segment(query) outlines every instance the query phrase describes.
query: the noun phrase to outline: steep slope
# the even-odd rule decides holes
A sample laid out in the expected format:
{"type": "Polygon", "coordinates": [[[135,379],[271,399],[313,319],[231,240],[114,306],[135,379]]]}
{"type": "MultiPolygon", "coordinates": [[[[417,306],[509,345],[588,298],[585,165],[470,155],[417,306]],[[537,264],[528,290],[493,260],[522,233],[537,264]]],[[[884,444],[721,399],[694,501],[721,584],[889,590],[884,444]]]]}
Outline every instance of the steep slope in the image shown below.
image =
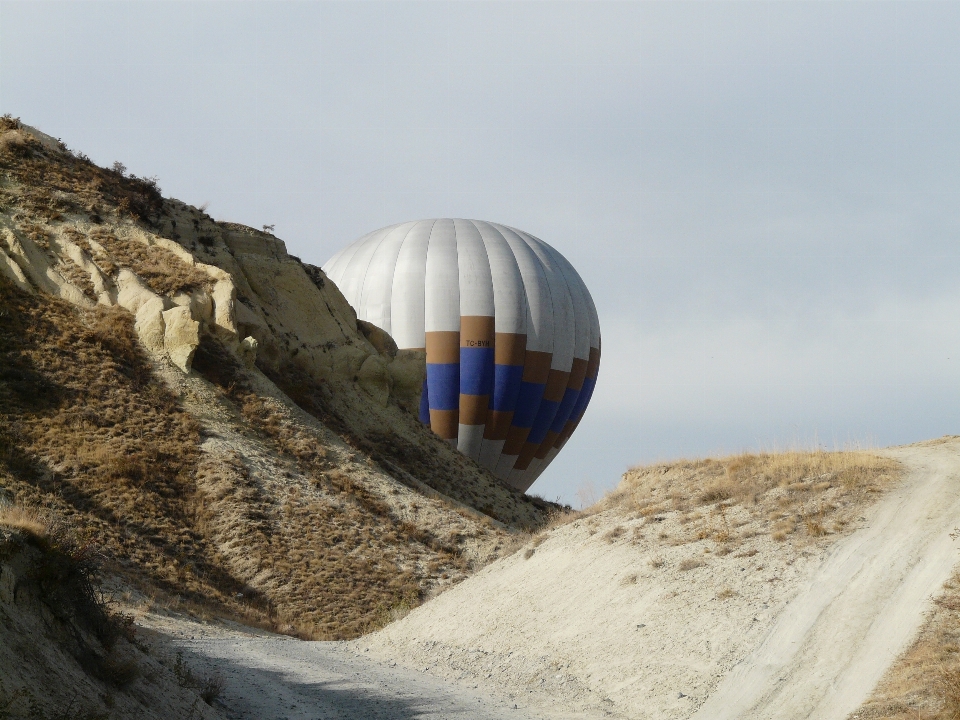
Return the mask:
{"type": "Polygon", "coordinates": [[[415,604],[434,587],[457,581],[502,550],[515,528],[534,528],[544,521],[551,505],[513,491],[431,434],[411,414],[422,379],[423,359],[398,352],[388,336],[362,324],[323,273],[287,255],[282,242],[267,234],[213,220],[195,208],[162,197],[155,182],[98,167],[43,134],[5,117],[0,124],[0,380],[0,489],[23,503],[54,508],[77,526],[94,532],[118,573],[162,596],[308,637],[348,637],[381,624],[415,604]]]}

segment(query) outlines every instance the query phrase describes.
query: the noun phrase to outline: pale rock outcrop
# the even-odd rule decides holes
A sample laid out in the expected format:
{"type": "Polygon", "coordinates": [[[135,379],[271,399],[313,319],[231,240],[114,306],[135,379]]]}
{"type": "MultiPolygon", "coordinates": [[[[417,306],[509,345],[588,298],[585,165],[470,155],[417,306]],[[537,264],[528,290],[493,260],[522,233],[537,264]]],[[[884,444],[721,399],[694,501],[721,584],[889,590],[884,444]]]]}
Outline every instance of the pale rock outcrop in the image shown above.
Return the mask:
{"type": "Polygon", "coordinates": [[[189,372],[194,354],[200,343],[200,323],[193,319],[189,307],[185,306],[178,306],[162,312],[165,330],[163,343],[167,354],[172,362],[184,372],[189,372]]]}
{"type": "Polygon", "coordinates": [[[161,353],[164,349],[165,325],[163,313],[167,308],[163,298],[154,292],[137,276],[131,271],[125,268],[119,271],[117,279],[118,292],[117,303],[135,315],[135,328],[141,340],[147,349],[154,353],[161,353]]]}
{"type": "Polygon", "coordinates": [[[395,341],[387,332],[370,322],[357,319],[357,327],[363,335],[380,354],[392,358],[396,358],[398,351],[398,347],[395,341]]]}
{"type": "Polygon", "coordinates": [[[218,335],[227,340],[235,340],[237,336],[237,329],[235,313],[236,297],[236,288],[233,282],[227,278],[216,282],[212,292],[214,328],[218,335]]]}
{"type": "Polygon", "coordinates": [[[253,337],[247,335],[240,343],[238,347],[238,353],[241,359],[247,367],[251,368],[255,365],[257,357],[258,341],[253,337]]]}
{"type": "Polygon", "coordinates": [[[179,306],[189,308],[191,317],[199,322],[201,327],[213,323],[213,301],[210,295],[205,290],[201,289],[191,292],[193,293],[181,292],[176,294],[171,297],[173,304],[179,306]]]}
{"type": "Polygon", "coordinates": [[[164,308],[164,301],[157,295],[140,306],[135,315],[135,328],[141,341],[147,349],[156,354],[164,352],[165,347],[165,324],[163,316],[164,308]]]}
{"type": "Polygon", "coordinates": [[[424,350],[406,349],[398,351],[396,356],[388,366],[391,379],[391,393],[402,407],[415,415],[419,413],[420,400],[423,386],[426,376],[426,354],[424,350]]]}
{"type": "Polygon", "coordinates": [[[50,258],[34,241],[10,227],[3,227],[0,231],[0,239],[8,256],[19,266],[32,285],[47,293],[57,296],[73,304],[83,307],[90,307],[94,304],[77,288],[53,268],[50,258]]]}
{"type": "Polygon", "coordinates": [[[18,264],[3,251],[5,250],[0,249],[0,273],[11,281],[20,289],[29,293],[33,293],[34,289],[18,264]]]}
{"type": "Polygon", "coordinates": [[[99,303],[108,306],[114,304],[111,296],[112,282],[102,273],[100,269],[84,250],[62,233],[56,233],[50,239],[51,246],[61,258],[66,257],[85,273],[88,275],[99,303]]]}

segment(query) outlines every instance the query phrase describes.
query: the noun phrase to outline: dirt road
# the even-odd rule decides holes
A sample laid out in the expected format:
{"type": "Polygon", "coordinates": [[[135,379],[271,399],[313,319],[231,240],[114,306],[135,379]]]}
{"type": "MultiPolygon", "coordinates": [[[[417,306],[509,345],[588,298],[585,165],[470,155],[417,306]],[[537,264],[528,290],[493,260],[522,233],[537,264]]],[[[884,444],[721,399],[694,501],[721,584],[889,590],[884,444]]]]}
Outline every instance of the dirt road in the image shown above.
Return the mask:
{"type": "Polygon", "coordinates": [[[865,700],[887,667],[904,650],[920,626],[924,605],[948,578],[958,559],[957,542],[951,535],[960,523],[960,449],[956,441],[888,450],[908,467],[909,474],[902,486],[885,497],[872,511],[868,526],[840,542],[795,599],[786,606],[761,644],[729,673],[693,717],[699,720],[753,719],[790,720],[809,718],[842,720],[865,700]]]}
{"type": "Polygon", "coordinates": [[[192,621],[188,618],[148,616],[138,622],[158,655],[166,656],[167,662],[179,651],[186,666],[198,677],[220,676],[224,681],[223,692],[215,704],[227,718],[259,720],[503,720],[543,720],[546,716],[493,698],[480,689],[439,680],[422,673],[375,660],[335,642],[306,642],[253,630],[225,628],[192,621]]]}

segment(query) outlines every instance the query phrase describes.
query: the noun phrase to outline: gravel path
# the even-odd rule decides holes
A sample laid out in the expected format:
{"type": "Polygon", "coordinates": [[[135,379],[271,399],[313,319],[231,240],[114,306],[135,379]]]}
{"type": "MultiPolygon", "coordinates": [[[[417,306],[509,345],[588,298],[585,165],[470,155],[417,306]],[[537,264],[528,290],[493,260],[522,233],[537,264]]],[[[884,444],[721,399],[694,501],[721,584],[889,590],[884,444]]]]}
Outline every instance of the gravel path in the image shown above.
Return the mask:
{"type": "Polygon", "coordinates": [[[212,626],[179,617],[149,616],[138,622],[152,639],[151,643],[169,658],[180,651],[185,663],[197,677],[221,676],[225,687],[216,704],[227,718],[266,720],[399,720],[542,720],[543,715],[495,698],[488,693],[376,660],[336,642],[307,642],[285,637],[212,626]]]}

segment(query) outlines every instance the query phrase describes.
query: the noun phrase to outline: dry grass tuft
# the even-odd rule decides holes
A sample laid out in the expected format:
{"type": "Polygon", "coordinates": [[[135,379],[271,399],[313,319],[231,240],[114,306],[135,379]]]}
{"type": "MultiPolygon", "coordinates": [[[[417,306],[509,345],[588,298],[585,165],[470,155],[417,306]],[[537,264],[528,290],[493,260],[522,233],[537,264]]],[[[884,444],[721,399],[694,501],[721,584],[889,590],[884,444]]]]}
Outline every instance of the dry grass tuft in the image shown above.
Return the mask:
{"type": "Polygon", "coordinates": [[[695,569],[704,566],[705,564],[702,560],[695,558],[686,558],[680,562],[679,567],[679,571],[687,571],[695,569]]]}
{"type": "Polygon", "coordinates": [[[34,508],[28,508],[18,505],[0,506],[0,527],[11,530],[23,532],[38,538],[48,537],[50,530],[50,522],[44,515],[34,508]]]}
{"type": "Polygon", "coordinates": [[[626,529],[622,525],[618,525],[610,530],[603,536],[606,541],[607,542],[612,544],[626,533],[626,529]]]}

